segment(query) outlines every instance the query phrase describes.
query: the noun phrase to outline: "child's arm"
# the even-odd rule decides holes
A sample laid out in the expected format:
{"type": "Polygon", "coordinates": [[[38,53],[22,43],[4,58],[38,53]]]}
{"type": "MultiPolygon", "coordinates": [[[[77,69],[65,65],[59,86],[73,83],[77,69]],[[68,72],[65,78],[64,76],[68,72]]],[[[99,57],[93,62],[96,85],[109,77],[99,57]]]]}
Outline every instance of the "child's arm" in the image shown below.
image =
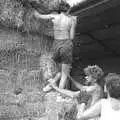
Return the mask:
{"type": "Polygon", "coordinates": [[[99,101],[94,105],[82,113],[80,114],[82,115],[77,116],[77,119],[80,120],[88,119],[96,117],[100,115],[101,113],[101,100],[99,101]]]}
{"type": "Polygon", "coordinates": [[[78,96],[80,92],[81,91],[78,91],[74,92],[69,90],[63,89],[58,88],[58,87],[53,84],[52,83],[52,87],[57,91],[69,97],[74,98],[78,96]]]}
{"type": "Polygon", "coordinates": [[[90,86],[85,86],[76,81],[71,77],[70,76],[71,81],[75,84],[76,87],[82,91],[87,91],[85,92],[89,93],[93,92],[96,88],[98,86],[94,85],[90,86]]]}
{"type": "Polygon", "coordinates": [[[39,12],[35,11],[34,13],[35,17],[43,19],[50,19],[56,17],[52,14],[48,14],[44,15],[45,14],[40,14],[39,12]]]}
{"type": "Polygon", "coordinates": [[[96,90],[97,86],[93,85],[91,86],[84,86],[83,85],[82,90],[85,90],[88,94],[94,92],[92,91],[96,90]]]}

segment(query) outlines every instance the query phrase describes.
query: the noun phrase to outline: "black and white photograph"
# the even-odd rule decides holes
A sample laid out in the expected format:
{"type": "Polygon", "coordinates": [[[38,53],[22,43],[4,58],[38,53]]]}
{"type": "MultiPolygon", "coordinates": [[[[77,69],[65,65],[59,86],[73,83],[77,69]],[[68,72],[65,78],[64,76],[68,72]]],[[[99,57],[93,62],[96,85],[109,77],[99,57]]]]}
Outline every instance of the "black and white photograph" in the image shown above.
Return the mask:
{"type": "Polygon", "coordinates": [[[120,12],[120,0],[0,0],[0,120],[120,120],[120,12]]]}

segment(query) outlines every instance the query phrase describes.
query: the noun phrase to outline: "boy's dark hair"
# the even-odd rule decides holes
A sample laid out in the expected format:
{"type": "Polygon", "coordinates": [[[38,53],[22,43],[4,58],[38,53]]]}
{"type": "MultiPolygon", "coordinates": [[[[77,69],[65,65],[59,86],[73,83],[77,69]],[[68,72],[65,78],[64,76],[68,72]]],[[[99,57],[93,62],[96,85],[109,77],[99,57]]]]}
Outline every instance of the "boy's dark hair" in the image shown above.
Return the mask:
{"type": "Polygon", "coordinates": [[[70,6],[69,4],[62,0],[61,1],[61,3],[59,5],[59,11],[62,12],[67,12],[69,10],[70,6]]]}
{"type": "Polygon", "coordinates": [[[110,73],[106,76],[105,80],[106,84],[106,88],[108,91],[110,95],[110,97],[117,99],[119,99],[120,97],[120,75],[119,75],[115,73],[110,73]]]}
{"type": "Polygon", "coordinates": [[[69,10],[70,6],[69,4],[62,0],[59,2],[61,3],[59,3],[53,7],[51,7],[53,8],[49,10],[50,14],[52,12],[57,12],[58,13],[63,12],[67,12],[69,10]]]}

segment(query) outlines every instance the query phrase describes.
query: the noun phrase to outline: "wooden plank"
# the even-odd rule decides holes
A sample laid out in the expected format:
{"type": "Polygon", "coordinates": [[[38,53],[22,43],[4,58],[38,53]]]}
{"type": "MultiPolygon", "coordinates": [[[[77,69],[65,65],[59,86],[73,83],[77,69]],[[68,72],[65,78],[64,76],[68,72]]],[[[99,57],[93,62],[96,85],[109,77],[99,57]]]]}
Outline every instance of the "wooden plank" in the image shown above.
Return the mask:
{"type": "Polygon", "coordinates": [[[75,5],[71,7],[69,11],[69,14],[73,14],[77,11],[85,8],[92,5],[97,3],[101,1],[104,1],[102,0],[83,0],[83,1],[76,3],[78,4],[73,4],[75,5]]]}
{"type": "Polygon", "coordinates": [[[120,0],[103,0],[101,3],[101,1],[95,4],[96,5],[91,5],[91,6],[87,8],[85,7],[84,9],[80,10],[77,11],[72,14],[75,15],[76,15],[82,18],[82,17],[89,16],[93,15],[94,13],[94,15],[104,11],[112,7],[116,7],[116,6],[120,5],[120,0]]]}
{"type": "Polygon", "coordinates": [[[118,10],[119,12],[120,10],[120,6],[117,7],[113,8],[112,8],[99,14],[95,15],[88,16],[86,17],[81,18],[83,19],[79,18],[78,18],[76,30],[76,32],[81,33],[79,34],[86,32],[92,32],[94,31],[106,29],[107,24],[108,25],[115,24],[117,24],[115,25],[120,24],[120,18],[118,10]]]}
{"type": "Polygon", "coordinates": [[[112,53],[108,52],[105,53],[104,51],[104,53],[100,52],[91,52],[93,53],[87,52],[79,52],[77,56],[77,54],[74,55],[74,57],[79,57],[80,60],[80,58],[84,60],[86,59],[89,60],[97,60],[109,58],[120,58],[112,53]]]}

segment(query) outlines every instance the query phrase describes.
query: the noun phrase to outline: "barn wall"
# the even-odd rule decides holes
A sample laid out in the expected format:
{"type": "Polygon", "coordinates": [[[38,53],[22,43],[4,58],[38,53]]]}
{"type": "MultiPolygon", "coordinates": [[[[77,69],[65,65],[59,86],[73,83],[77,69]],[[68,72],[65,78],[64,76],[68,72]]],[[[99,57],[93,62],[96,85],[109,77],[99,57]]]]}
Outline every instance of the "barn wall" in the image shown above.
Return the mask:
{"type": "Polygon", "coordinates": [[[84,75],[83,71],[84,67],[86,67],[88,65],[95,65],[95,64],[100,66],[104,71],[106,73],[112,72],[119,73],[120,73],[120,58],[104,58],[106,59],[96,60],[79,60],[74,62],[73,65],[72,71],[72,75],[75,79],[79,81],[82,75],[83,76],[84,75]]]}

